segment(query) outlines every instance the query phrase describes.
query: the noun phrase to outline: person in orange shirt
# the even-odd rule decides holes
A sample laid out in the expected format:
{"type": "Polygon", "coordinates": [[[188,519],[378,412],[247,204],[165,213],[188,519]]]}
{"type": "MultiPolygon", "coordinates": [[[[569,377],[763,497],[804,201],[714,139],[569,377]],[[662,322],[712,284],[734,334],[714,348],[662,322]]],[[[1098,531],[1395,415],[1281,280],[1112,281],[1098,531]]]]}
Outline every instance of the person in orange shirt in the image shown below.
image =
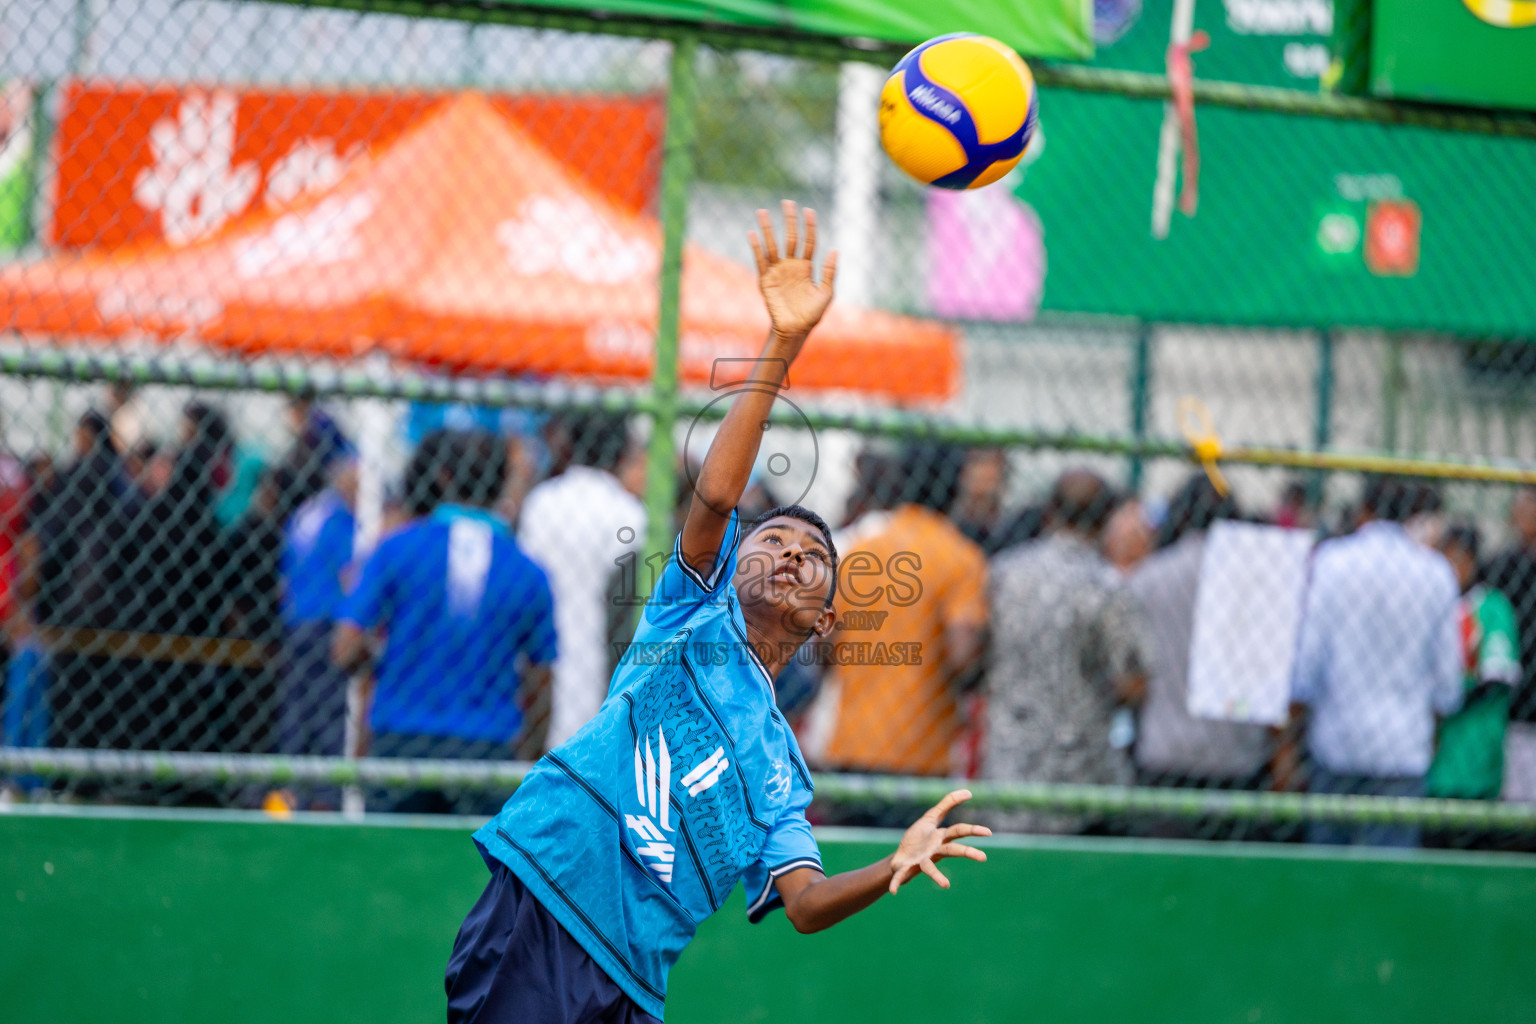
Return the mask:
{"type": "Polygon", "coordinates": [[[977,680],[987,630],[987,564],[982,548],[964,536],[945,514],[954,499],[965,451],[957,446],[921,444],[908,447],[897,460],[885,460],[869,511],[845,528],[837,542],[844,555],[836,601],[838,625],[832,638],[824,702],[822,763],[834,770],[948,776],[961,767],[954,755],[965,724],[960,698],[977,680]]]}

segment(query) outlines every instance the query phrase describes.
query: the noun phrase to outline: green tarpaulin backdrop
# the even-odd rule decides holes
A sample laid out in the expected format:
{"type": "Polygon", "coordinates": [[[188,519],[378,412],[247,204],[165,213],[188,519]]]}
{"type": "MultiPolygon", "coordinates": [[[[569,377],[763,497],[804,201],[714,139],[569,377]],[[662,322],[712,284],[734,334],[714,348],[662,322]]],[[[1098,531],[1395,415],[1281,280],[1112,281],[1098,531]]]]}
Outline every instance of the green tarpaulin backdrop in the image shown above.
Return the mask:
{"type": "MultiPolygon", "coordinates": [[[[1042,218],[1048,261],[1043,307],[1050,310],[1123,314],[1162,320],[1297,325],[1362,325],[1516,336],[1536,331],[1536,288],[1530,287],[1536,214],[1529,183],[1536,180],[1536,143],[1217,108],[1197,109],[1201,157],[1199,210],[1192,220],[1174,212],[1168,239],[1152,238],[1151,210],[1163,104],[1049,89],[1041,98],[1044,146],[1016,191],[1042,218]],[[1367,265],[1366,249],[1383,203],[1391,210],[1416,210],[1421,222],[1416,268],[1382,277],[1367,265]]],[[[1315,90],[1332,19],[1308,19],[1306,4],[1284,8],[1235,0],[1204,0],[1196,6],[1195,26],[1210,33],[1211,47],[1194,57],[1197,77],[1315,90]]],[[[1147,72],[1163,71],[1173,0],[1149,0],[1118,40],[1100,45],[1096,65],[1147,72]]]]}
{"type": "MultiPolygon", "coordinates": [[[[989,839],[990,863],[946,865],[954,885],[946,893],[922,878],[854,919],[815,936],[798,936],[780,914],[750,926],[739,892],[702,928],[670,979],[667,1024],[907,1024],[940,1020],[978,1024],[1524,1024],[1536,1002],[1536,979],[1530,968],[1530,923],[1536,915],[1536,868],[1529,857],[1215,844],[1163,844],[1046,838],[989,839]]],[[[463,822],[418,827],[260,823],[230,815],[150,819],[0,815],[0,1018],[8,1024],[423,1024],[444,1019],[443,972],[457,927],[489,878],[463,822]]],[[[828,869],[860,867],[889,852],[897,835],[820,834],[828,869]]]]}
{"type": "Polygon", "coordinates": [[[515,6],[556,8],[577,12],[603,12],[619,16],[787,31],[840,38],[866,38],[892,43],[915,44],[936,35],[960,31],[981,32],[1005,41],[1027,57],[1086,57],[1092,54],[1092,0],[815,0],[601,0],[517,0],[515,6]]]}
{"type": "Polygon", "coordinates": [[[1496,0],[1374,0],[1371,45],[1371,89],[1378,96],[1536,110],[1536,25],[1530,24],[1529,2],[1522,18],[1520,5],[1496,0]],[[1483,12],[1482,18],[1472,11],[1474,6],[1483,12]]]}

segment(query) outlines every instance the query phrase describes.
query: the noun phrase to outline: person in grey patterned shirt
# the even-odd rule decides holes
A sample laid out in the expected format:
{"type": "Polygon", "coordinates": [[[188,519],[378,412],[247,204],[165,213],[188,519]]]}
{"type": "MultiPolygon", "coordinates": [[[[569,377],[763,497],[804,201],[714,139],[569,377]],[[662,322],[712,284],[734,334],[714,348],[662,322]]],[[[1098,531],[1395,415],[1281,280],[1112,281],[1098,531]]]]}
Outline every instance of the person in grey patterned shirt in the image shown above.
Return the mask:
{"type": "MultiPolygon", "coordinates": [[[[1097,543],[1115,504],[1108,484],[1094,472],[1072,469],[1057,480],[1046,510],[1046,536],[1003,552],[992,562],[990,595],[993,637],[987,681],[989,696],[983,775],[994,780],[1068,783],[1129,784],[1134,776],[1127,748],[1111,743],[1111,728],[1118,708],[1136,705],[1144,692],[1150,644],[1142,614],[1118,573],[1101,555],[1097,543]]],[[[1013,811],[995,818],[995,825],[1013,830],[1069,832],[1081,830],[1087,822],[1075,816],[1013,811]]]]}

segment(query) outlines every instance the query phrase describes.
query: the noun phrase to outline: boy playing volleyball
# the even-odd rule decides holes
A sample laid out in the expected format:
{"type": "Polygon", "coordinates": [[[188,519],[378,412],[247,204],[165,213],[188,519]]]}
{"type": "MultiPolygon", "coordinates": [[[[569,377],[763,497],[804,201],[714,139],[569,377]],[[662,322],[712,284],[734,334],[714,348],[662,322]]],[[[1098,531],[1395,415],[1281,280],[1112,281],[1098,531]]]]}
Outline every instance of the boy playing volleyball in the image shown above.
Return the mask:
{"type": "Polygon", "coordinates": [[[812,785],[794,736],[774,705],[773,679],[802,643],[833,628],[837,557],[827,524],[799,505],[773,509],[743,531],[734,509],[746,486],[779,386],[832,299],[836,254],[829,255],[819,285],[813,271],[816,225],[813,211],[805,210],[804,254],[798,256],[800,225],[794,203],[784,202],[786,251],[781,257],[765,210],[751,239],[772,331],[756,367],[722,423],[699,474],[686,522],[597,716],[536,765],[499,815],[474,835],[493,877],[459,932],[446,974],[449,1024],[576,1024],[581,1021],[643,1024],[662,1017],[667,973],[698,926],[743,881],[752,922],[781,905],[801,933],[826,929],[923,873],[949,887],[933,862],[946,857],[986,858],[957,839],[991,834],[980,826],[940,823],[970,793],[953,791],[907,830],[893,854],[865,868],[826,878],[805,813],[812,785]]]}

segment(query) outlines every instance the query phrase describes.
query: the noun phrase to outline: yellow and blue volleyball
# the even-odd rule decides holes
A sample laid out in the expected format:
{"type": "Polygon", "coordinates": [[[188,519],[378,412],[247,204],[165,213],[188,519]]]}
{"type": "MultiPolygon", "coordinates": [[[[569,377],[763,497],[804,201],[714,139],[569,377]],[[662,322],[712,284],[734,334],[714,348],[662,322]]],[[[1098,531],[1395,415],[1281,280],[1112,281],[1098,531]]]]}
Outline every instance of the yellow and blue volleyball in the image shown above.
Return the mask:
{"type": "Polygon", "coordinates": [[[1027,65],[1011,48],[991,37],[962,33],[936,37],[911,50],[895,67],[882,90],[879,120],[883,147],[894,162],[919,182],[949,189],[973,189],[997,181],[1019,162],[1037,123],[1037,89],[1027,65]]]}

